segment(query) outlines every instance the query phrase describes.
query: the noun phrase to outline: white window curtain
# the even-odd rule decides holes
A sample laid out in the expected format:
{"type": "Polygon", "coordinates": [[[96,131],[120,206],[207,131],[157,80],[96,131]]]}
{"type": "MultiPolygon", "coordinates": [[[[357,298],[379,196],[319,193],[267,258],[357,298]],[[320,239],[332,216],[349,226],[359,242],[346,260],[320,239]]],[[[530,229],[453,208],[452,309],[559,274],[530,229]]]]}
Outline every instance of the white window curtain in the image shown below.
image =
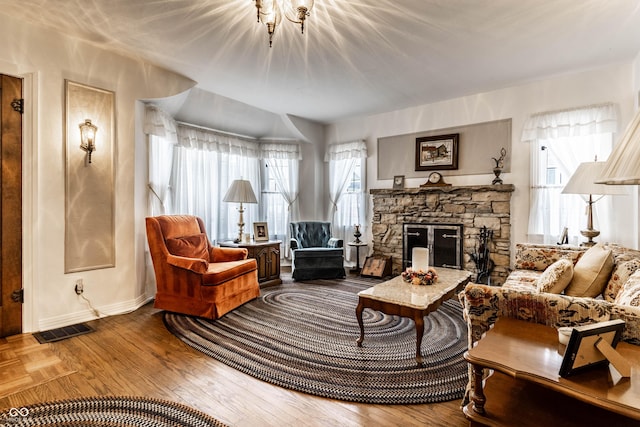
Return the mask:
{"type": "Polygon", "coordinates": [[[153,216],[161,215],[172,211],[170,204],[171,199],[169,186],[173,153],[173,148],[177,143],[176,123],[168,114],[152,105],[147,105],[145,110],[144,131],[148,136],[148,215],[153,216]]]}
{"type": "MultiPolygon", "coordinates": [[[[364,194],[366,186],[365,179],[366,174],[362,172],[366,163],[367,153],[365,141],[356,141],[347,143],[333,144],[329,146],[325,155],[325,162],[329,162],[329,183],[330,189],[329,193],[330,199],[329,218],[331,222],[334,236],[346,240],[353,233],[354,225],[348,220],[353,218],[352,212],[347,212],[354,204],[340,204],[352,179],[356,166],[361,164],[361,185],[358,193],[351,196],[356,197],[357,218],[363,233],[366,231],[364,227],[364,218],[366,210],[366,201],[364,194]]],[[[354,261],[354,256],[348,246],[345,254],[347,260],[354,261]]]]}
{"type": "Polygon", "coordinates": [[[265,213],[271,234],[283,240],[281,257],[289,258],[290,249],[289,222],[299,219],[299,205],[298,201],[299,189],[299,163],[302,158],[299,143],[290,144],[262,143],[261,148],[262,156],[271,176],[274,180],[278,191],[285,203],[286,209],[282,210],[282,205],[274,198],[270,198],[266,204],[267,209],[265,213]]]}
{"type": "MultiPolygon", "coordinates": [[[[531,155],[531,174],[530,207],[528,234],[530,241],[545,243],[556,243],[564,227],[568,227],[569,231],[570,243],[578,243],[581,239],[579,230],[584,229],[586,225],[585,209],[586,203],[581,196],[561,194],[562,189],[580,163],[597,159],[604,161],[610,152],[612,144],[612,136],[617,128],[617,109],[615,104],[604,104],[568,110],[540,113],[532,116],[523,127],[522,141],[530,143],[531,155]]],[[[604,224],[611,210],[611,198],[605,198],[594,206],[594,221],[598,221],[598,215],[604,224]]],[[[602,230],[601,239],[607,240],[607,230],[602,230]]]]}
{"type": "MultiPolygon", "coordinates": [[[[171,182],[174,212],[195,215],[202,218],[207,227],[207,232],[211,241],[230,240],[238,236],[238,204],[222,202],[227,190],[234,179],[245,179],[250,181],[256,196],[260,202],[260,148],[258,143],[220,134],[204,129],[195,128],[184,124],[178,124],[178,143],[174,150],[171,182]]],[[[252,233],[251,226],[258,219],[258,204],[244,204],[244,233],[252,233]]]]}

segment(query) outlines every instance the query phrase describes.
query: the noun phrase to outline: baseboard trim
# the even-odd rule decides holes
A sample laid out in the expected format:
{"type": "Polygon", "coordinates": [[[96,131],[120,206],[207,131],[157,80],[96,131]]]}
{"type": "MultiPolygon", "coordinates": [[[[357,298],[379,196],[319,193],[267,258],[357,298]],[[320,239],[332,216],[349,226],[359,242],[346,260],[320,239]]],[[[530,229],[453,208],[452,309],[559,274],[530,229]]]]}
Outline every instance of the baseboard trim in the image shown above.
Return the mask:
{"type": "Polygon", "coordinates": [[[38,330],[33,332],[45,331],[75,324],[95,320],[100,318],[123,314],[134,311],[153,300],[153,296],[142,295],[132,300],[125,301],[103,306],[94,306],[99,314],[99,318],[89,306],[84,310],[59,316],[42,319],[38,322],[38,330]]]}

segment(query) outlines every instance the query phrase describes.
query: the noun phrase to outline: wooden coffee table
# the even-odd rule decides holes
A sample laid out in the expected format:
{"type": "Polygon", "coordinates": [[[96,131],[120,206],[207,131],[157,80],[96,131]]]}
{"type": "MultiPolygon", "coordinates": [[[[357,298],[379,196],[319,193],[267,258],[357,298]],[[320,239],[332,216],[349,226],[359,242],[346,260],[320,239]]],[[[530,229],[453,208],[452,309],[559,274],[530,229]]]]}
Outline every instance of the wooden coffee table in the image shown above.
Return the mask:
{"type": "Polygon", "coordinates": [[[359,300],[356,310],[356,315],[360,329],[360,336],[356,344],[361,347],[364,339],[364,327],[362,315],[364,309],[368,308],[382,312],[389,315],[396,315],[413,319],[416,327],[416,360],[419,365],[423,364],[423,358],[420,351],[424,330],[424,316],[435,310],[445,301],[450,298],[460,290],[469,282],[471,275],[468,271],[440,267],[436,269],[439,278],[433,285],[425,286],[412,285],[403,281],[400,276],[374,286],[358,293],[359,300]]]}
{"type": "Polygon", "coordinates": [[[640,426],[640,346],[620,342],[616,349],[632,366],[631,378],[622,378],[612,366],[599,366],[566,378],[559,377],[559,372],[563,357],[564,346],[559,344],[557,330],[543,325],[507,318],[500,318],[479,342],[465,354],[465,358],[472,364],[474,389],[471,396],[472,402],[463,408],[471,426],[530,426],[582,426],[589,425],[640,426]],[[483,379],[483,367],[496,370],[488,379],[483,379]]]}

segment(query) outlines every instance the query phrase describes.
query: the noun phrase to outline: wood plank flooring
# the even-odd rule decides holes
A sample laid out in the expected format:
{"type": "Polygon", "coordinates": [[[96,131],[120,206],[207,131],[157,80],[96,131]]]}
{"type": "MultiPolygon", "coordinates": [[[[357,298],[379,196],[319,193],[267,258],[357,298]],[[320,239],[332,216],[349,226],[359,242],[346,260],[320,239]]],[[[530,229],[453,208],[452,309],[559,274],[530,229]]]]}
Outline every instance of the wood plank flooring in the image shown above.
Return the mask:
{"type": "MultiPolygon", "coordinates": [[[[22,362],[29,364],[31,360],[45,360],[42,370],[51,370],[51,361],[59,371],[40,381],[22,383],[11,390],[9,395],[0,398],[0,411],[10,408],[45,401],[100,395],[121,395],[146,396],[179,402],[200,410],[232,426],[468,426],[459,406],[459,401],[419,405],[369,405],[337,401],[296,392],[268,384],[233,369],[185,345],[167,331],[163,324],[161,313],[150,304],[132,313],[88,322],[95,332],[50,344],[35,345],[33,336],[25,334],[0,340],[0,349],[7,354],[13,351],[22,362]],[[34,346],[41,348],[42,355],[37,355],[34,346]],[[28,356],[24,351],[24,347],[31,347],[28,356]]],[[[5,371],[14,369],[11,364],[3,364],[6,360],[0,359],[1,379],[4,383],[5,371]]],[[[32,376],[39,376],[38,369],[32,369],[32,376]]]]}

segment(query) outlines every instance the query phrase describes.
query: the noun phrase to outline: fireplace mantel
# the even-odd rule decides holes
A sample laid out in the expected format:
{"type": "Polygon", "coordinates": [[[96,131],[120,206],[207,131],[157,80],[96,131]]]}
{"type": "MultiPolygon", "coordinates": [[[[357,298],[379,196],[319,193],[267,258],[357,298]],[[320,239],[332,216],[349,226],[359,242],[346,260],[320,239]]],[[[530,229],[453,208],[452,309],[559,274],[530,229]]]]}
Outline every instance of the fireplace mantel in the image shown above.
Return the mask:
{"type": "Polygon", "coordinates": [[[373,202],[372,233],[373,255],[392,256],[393,273],[398,275],[402,269],[402,229],[405,222],[418,224],[435,223],[449,224],[456,223],[463,225],[463,264],[465,269],[475,272],[475,265],[471,256],[477,250],[478,238],[483,227],[493,231],[493,238],[490,244],[491,259],[495,265],[490,280],[495,284],[501,284],[509,273],[511,238],[510,228],[511,197],[516,187],[510,183],[501,185],[443,186],[428,186],[416,188],[394,189],[370,189],[373,202]]]}
{"type": "Polygon", "coordinates": [[[485,185],[463,186],[443,185],[412,188],[396,189],[370,189],[370,194],[375,195],[387,195],[408,194],[431,193],[435,192],[444,193],[458,193],[462,192],[467,193],[472,192],[513,192],[516,187],[512,184],[503,184],[501,185],[485,185]]]}

